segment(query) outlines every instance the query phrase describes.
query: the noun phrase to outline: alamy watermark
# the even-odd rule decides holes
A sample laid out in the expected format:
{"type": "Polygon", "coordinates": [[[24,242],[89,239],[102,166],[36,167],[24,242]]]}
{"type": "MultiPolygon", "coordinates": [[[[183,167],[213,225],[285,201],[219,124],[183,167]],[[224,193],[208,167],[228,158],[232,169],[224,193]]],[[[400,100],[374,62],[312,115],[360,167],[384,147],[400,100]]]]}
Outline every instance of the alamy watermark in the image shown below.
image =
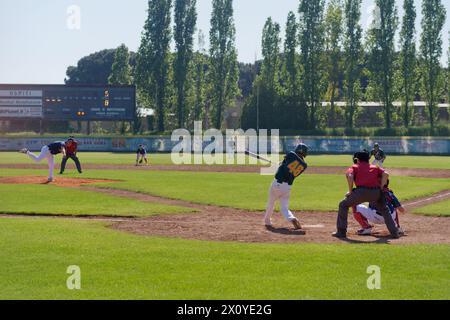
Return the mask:
{"type": "Polygon", "coordinates": [[[194,122],[194,134],[185,129],[178,129],[172,132],[171,141],[176,143],[171,152],[171,159],[173,163],[177,165],[188,164],[194,164],[199,165],[203,164],[210,165],[216,164],[220,165],[227,164],[227,165],[238,164],[243,165],[247,163],[252,164],[264,163],[271,164],[270,168],[265,166],[261,170],[261,174],[272,174],[277,168],[279,162],[280,144],[279,130],[270,130],[270,135],[267,129],[257,131],[253,129],[244,130],[240,129],[235,130],[231,129],[226,130],[224,136],[223,132],[217,129],[209,129],[204,131],[202,127],[202,122],[194,122]]]}
{"type": "Polygon", "coordinates": [[[76,5],[69,5],[71,6],[67,7],[66,14],[67,14],[66,25],[69,30],[80,30],[81,28],[81,10],[80,6],[76,5]]]}
{"type": "Polygon", "coordinates": [[[367,9],[366,13],[368,17],[368,19],[363,19],[365,22],[365,29],[381,29],[381,10],[379,6],[375,4],[371,5],[367,9]]]}
{"type": "Polygon", "coordinates": [[[72,265],[67,268],[66,273],[71,275],[67,278],[66,283],[66,285],[69,290],[81,290],[81,270],[79,266],[75,265],[72,265]]]}
{"type": "Polygon", "coordinates": [[[380,290],[381,288],[381,269],[380,267],[375,265],[370,265],[372,266],[368,266],[366,273],[370,275],[367,280],[367,288],[370,290],[380,290]]]}

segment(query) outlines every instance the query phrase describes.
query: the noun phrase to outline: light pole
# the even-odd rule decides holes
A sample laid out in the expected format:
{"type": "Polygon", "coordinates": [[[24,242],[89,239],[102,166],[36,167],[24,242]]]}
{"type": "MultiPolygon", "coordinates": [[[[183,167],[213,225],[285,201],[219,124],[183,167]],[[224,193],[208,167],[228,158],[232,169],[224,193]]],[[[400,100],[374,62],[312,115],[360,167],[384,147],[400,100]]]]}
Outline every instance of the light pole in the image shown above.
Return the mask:
{"type": "Polygon", "coordinates": [[[257,78],[258,74],[257,65],[257,53],[255,52],[255,71],[254,84],[255,82],[257,87],[256,90],[257,90],[256,93],[257,97],[255,98],[257,99],[256,104],[256,122],[257,136],[259,136],[259,105],[260,87],[259,82],[257,78]]]}
{"type": "Polygon", "coordinates": [[[256,109],[257,121],[257,134],[259,137],[259,127],[260,129],[259,124],[259,105],[260,87],[258,82],[257,84],[257,102],[256,107],[257,111],[256,109]]]}

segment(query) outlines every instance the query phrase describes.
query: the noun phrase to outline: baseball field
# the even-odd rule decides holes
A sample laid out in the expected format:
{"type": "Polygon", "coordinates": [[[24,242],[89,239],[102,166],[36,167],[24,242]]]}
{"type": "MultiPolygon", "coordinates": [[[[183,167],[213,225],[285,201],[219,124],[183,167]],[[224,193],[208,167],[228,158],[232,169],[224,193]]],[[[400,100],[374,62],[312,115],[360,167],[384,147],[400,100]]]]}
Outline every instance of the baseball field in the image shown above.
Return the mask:
{"type": "Polygon", "coordinates": [[[306,234],[296,231],[276,212],[273,230],[265,230],[263,220],[269,186],[274,177],[260,175],[260,165],[172,165],[170,155],[150,155],[150,166],[134,167],[134,154],[84,153],[79,154],[84,173],[79,175],[70,161],[65,175],[57,176],[55,182],[46,185],[46,163],[35,165],[23,154],[3,151],[0,155],[0,299],[450,299],[450,157],[390,156],[385,164],[391,175],[391,186],[408,212],[399,219],[406,236],[394,240],[389,238],[385,226],[377,226],[373,236],[364,237],[356,236],[357,224],[349,214],[349,237],[345,241],[332,238],[331,234],[335,229],[338,204],[346,192],[345,170],[351,163],[351,157],[346,155],[314,155],[307,158],[309,169],[294,184],[291,199],[291,207],[304,226],[306,234]],[[81,290],[70,290],[67,285],[68,266],[78,266],[81,271],[81,290]],[[367,284],[369,266],[379,266],[381,275],[381,288],[372,291],[367,284]]]}

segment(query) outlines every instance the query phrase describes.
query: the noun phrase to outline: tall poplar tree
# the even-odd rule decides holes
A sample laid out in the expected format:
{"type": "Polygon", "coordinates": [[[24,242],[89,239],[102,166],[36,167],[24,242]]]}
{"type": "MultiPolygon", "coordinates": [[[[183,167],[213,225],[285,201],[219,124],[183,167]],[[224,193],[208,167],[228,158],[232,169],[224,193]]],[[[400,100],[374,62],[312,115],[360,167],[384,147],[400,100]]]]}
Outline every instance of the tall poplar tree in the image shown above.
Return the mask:
{"type": "Polygon", "coordinates": [[[207,57],[205,47],[205,36],[201,29],[198,33],[198,49],[195,54],[194,63],[194,102],[193,117],[192,117],[194,121],[201,121],[203,118],[205,110],[205,100],[206,86],[205,71],[207,64],[207,57]]]}
{"type": "Polygon", "coordinates": [[[308,105],[309,125],[310,129],[316,129],[319,125],[318,120],[318,116],[321,106],[321,90],[322,84],[323,68],[321,60],[324,49],[324,33],[323,26],[324,0],[317,0],[313,1],[307,0],[300,0],[299,10],[300,18],[300,35],[301,63],[304,69],[303,80],[303,92],[308,105]]]}
{"type": "Polygon", "coordinates": [[[416,10],[414,4],[414,0],[404,0],[403,8],[404,12],[403,20],[400,35],[401,50],[400,57],[401,87],[400,92],[402,103],[402,107],[401,114],[404,126],[407,127],[413,122],[414,106],[413,104],[415,95],[416,79],[416,55],[415,32],[415,28],[416,10]]]}
{"type": "Polygon", "coordinates": [[[325,18],[325,40],[326,62],[326,76],[328,83],[326,99],[330,101],[330,113],[329,124],[334,127],[336,120],[336,111],[335,102],[339,95],[339,84],[341,73],[341,63],[343,31],[343,16],[341,0],[331,0],[328,5],[325,18]]]}
{"type": "Polygon", "coordinates": [[[167,95],[166,88],[168,84],[168,79],[170,63],[169,58],[169,48],[171,37],[171,16],[172,0],[148,0],[148,15],[145,23],[140,46],[138,50],[136,80],[139,90],[144,95],[145,100],[153,102],[156,110],[157,124],[157,128],[159,132],[165,131],[165,116],[167,105],[167,95]]]}
{"type": "Polygon", "coordinates": [[[193,53],[193,49],[194,35],[197,19],[196,4],[196,0],[175,0],[174,15],[175,24],[174,29],[174,36],[176,52],[174,63],[174,80],[176,89],[177,101],[177,116],[179,129],[186,125],[187,112],[186,103],[188,74],[190,70],[193,53]]]}
{"type": "Polygon", "coordinates": [[[285,89],[288,96],[293,97],[298,97],[300,94],[300,81],[299,77],[300,69],[298,58],[297,49],[299,44],[298,37],[298,25],[295,13],[291,11],[288,14],[286,26],[286,33],[284,45],[284,51],[283,80],[285,89]]]}
{"type": "Polygon", "coordinates": [[[421,60],[422,86],[423,96],[427,105],[430,126],[434,127],[437,116],[437,106],[439,98],[441,86],[440,82],[441,72],[440,59],[442,55],[442,39],[441,34],[446,16],[446,10],[440,0],[423,0],[422,5],[422,31],[420,43],[421,60]]]}
{"type": "Polygon", "coordinates": [[[208,71],[211,88],[212,117],[214,126],[218,129],[222,128],[223,114],[225,110],[235,99],[239,95],[238,80],[239,75],[237,59],[237,51],[235,47],[235,28],[233,14],[233,0],[212,0],[213,9],[211,19],[210,42],[210,70],[208,71]]]}
{"type": "Polygon", "coordinates": [[[114,57],[114,61],[112,65],[111,73],[108,79],[108,83],[112,85],[129,85],[132,83],[131,68],[129,62],[130,58],[130,54],[128,49],[125,44],[123,44],[117,48],[114,57]]]}
{"type": "MultiPolygon", "coordinates": [[[[125,44],[123,44],[116,49],[110,75],[108,78],[108,83],[111,85],[131,85],[132,81],[131,68],[129,63],[130,57],[129,51],[125,44]]],[[[122,134],[126,132],[126,126],[124,121],[122,121],[120,130],[122,134]]],[[[138,114],[136,114],[134,122],[135,126],[139,126],[138,114]]],[[[117,129],[117,124],[115,121],[114,126],[115,132],[117,129]]]]}
{"type": "Polygon", "coordinates": [[[362,28],[360,23],[361,15],[361,0],[345,0],[344,9],[344,77],[344,93],[346,104],[345,113],[346,125],[349,129],[354,127],[355,119],[358,109],[358,104],[361,94],[360,79],[362,68],[361,69],[362,51],[362,28]]]}
{"type": "Polygon", "coordinates": [[[395,112],[393,104],[394,100],[394,90],[395,80],[394,76],[395,66],[395,34],[397,29],[398,23],[397,9],[395,4],[395,0],[375,0],[376,7],[373,22],[369,34],[368,42],[370,53],[369,69],[371,73],[371,86],[374,90],[374,98],[380,100],[383,106],[383,112],[385,127],[390,129],[393,123],[395,112]]]}

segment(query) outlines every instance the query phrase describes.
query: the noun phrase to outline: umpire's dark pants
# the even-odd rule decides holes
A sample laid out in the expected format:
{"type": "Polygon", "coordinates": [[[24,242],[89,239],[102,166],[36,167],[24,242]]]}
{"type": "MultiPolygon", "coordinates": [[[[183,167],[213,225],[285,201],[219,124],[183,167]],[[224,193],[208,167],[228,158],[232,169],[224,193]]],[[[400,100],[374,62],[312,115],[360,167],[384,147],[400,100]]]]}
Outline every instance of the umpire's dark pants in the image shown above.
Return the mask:
{"type": "Polygon", "coordinates": [[[339,231],[346,232],[348,223],[348,211],[350,207],[356,206],[360,204],[365,202],[369,202],[375,205],[377,212],[381,213],[384,218],[386,226],[392,235],[397,235],[398,230],[392,217],[387,206],[385,198],[380,188],[370,188],[358,187],[345,199],[341,202],[339,206],[339,210],[337,222],[337,227],[339,231]]]}
{"type": "Polygon", "coordinates": [[[82,173],[81,165],[79,160],[77,156],[73,154],[69,155],[67,155],[64,157],[62,159],[60,172],[63,173],[65,170],[65,168],[68,158],[72,159],[75,163],[76,166],[79,173],[82,173]]]}

